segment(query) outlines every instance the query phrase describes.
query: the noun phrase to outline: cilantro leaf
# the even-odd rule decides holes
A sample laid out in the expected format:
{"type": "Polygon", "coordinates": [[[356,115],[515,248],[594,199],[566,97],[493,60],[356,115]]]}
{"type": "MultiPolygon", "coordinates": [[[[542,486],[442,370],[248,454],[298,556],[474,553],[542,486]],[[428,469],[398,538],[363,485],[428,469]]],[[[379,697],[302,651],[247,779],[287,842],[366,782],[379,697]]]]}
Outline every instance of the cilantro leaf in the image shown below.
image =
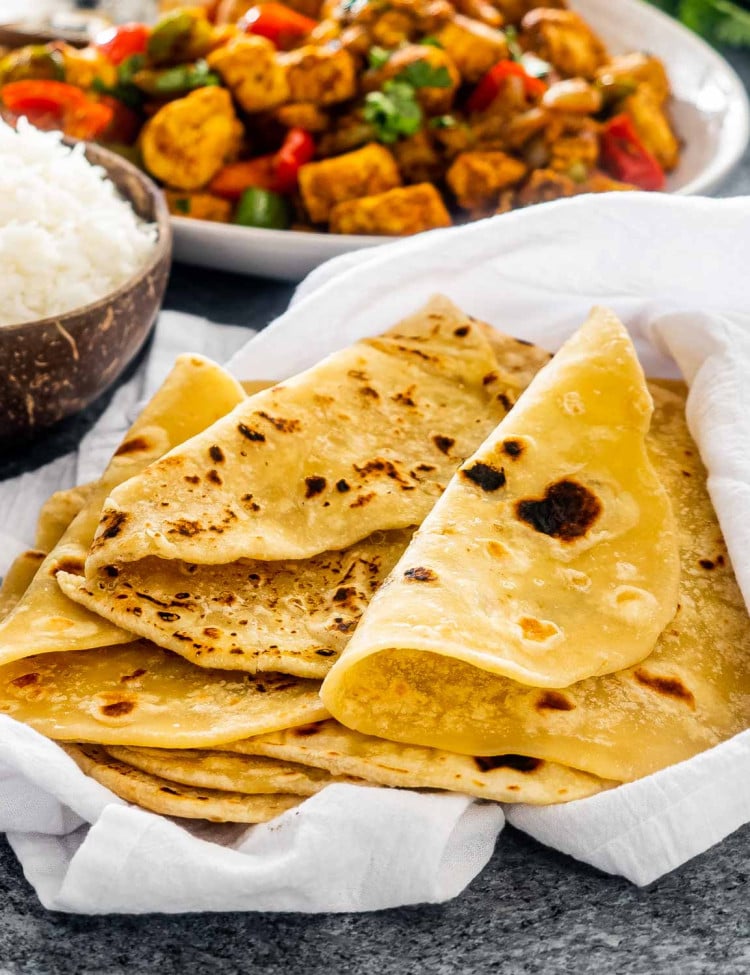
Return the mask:
{"type": "Polygon", "coordinates": [[[380,46],[372,46],[368,53],[368,59],[369,67],[374,70],[377,70],[383,67],[390,59],[392,52],[380,46]]]}
{"type": "Polygon", "coordinates": [[[445,115],[436,116],[430,119],[429,123],[429,127],[433,129],[439,129],[454,128],[457,124],[455,117],[449,114],[443,114],[445,115]]]}
{"type": "Polygon", "coordinates": [[[432,35],[423,37],[420,42],[419,40],[417,43],[423,46],[431,46],[440,49],[444,49],[444,46],[438,38],[432,35]]]}
{"type": "Polygon", "coordinates": [[[750,10],[733,0],[650,0],[654,5],[674,16],[701,36],[715,43],[723,43],[739,47],[750,46],[750,10]]]}
{"type": "Polygon", "coordinates": [[[520,62],[524,53],[519,43],[517,30],[512,24],[505,28],[503,32],[506,38],[509,54],[512,60],[520,62]]]}
{"type": "Polygon", "coordinates": [[[397,80],[407,83],[416,89],[425,87],[442,88],[448,88],[452,86],[451,76],[447,68],[443,65],[435,67],[426,60],[419,60],[407,65],[397,76],[397,80]]]}
{"type": "Polygon", "coordinates": [[[368,93],[366,97],[363,112],[364,119],[372,125],[380,142],[388,144],[396,142],[400,136],[412,136],[421,128],[423,117],[421,108],[416,100],[413,86],[397,79],[392,79],[384,83],[381,91],[368,93]]]}
{"type": "Polygon", "coordinates": [[[716,40],[734,46],[750,46],[750,12],[741,8],[736,4],[727,0],[714,0],[715,7],[721,16],[721,20],[716,26],[716,40]]]}

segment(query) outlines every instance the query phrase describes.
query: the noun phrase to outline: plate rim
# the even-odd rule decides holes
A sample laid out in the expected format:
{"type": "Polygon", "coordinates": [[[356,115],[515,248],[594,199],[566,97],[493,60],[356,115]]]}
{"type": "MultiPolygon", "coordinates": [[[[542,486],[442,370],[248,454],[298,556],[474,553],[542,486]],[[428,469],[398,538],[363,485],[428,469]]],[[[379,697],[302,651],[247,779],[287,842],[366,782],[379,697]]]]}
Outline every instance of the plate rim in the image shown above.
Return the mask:
{"type": "MultiPolygon", "coordinates": [[[[683,24],[646,0],[616,0],[629,19],[635,14],[639,17],[659,23],[679,37],[684,45],[691,47],[726,80],[728,89],[728,107],[722,126],[723,133],[717,151],[701,172],[683,186],[664,192],[665,196],[692,196],[705,195],[722,183],[741,160],[750,142],[750,95],[738,73],[729,61],[709,43],[683,24]]],[[[173,215],[172,222],[176,238],[192,236],[196,233],[232,239],[236,237],[238,242],[280,244],[286,241],[294,252],[306,249],[305,245],[319,248],[320,263],[343,252],[404,240],[404,236],[334,234],[315,231],[276,230],[199,220],[173,215]]],[[[573,8],[591,3],[605,8],[613,0],[572,0],[573,8]]]]}

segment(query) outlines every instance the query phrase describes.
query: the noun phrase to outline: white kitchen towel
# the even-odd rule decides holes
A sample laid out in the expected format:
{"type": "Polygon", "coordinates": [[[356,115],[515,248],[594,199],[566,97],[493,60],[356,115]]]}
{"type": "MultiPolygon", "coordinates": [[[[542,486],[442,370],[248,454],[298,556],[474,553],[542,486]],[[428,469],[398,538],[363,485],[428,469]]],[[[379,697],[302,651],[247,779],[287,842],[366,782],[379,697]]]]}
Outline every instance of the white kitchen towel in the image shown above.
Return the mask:
{"type": "MultiPolygon", "coordinates": [[[[554,349],[579,325],[594,302],[611,306],[629,325],[648,373],[677,375],[677,363],[691,384],[688,418],[710,472],[711,491],[746,599],[750,593],[750,550],[745,541],[750,485],[750,346],[750,325],[745,267],[750,247],[750,201],[678,199],[644,193],[567,200],[447,231],[439,231],[332,261],[301,284],[291,309],[237,353],[230,365],[241,379],[290,375],[359,337],[381,331],[441,290],[469,312],[517,335],[554,349]]],[[[7,718],[0,720],[0,821],[44,903],[57,909],[83,912],[260,909],[317,911],[370,909],[420,901],[437,901],[455,895],[487,861],[504,820],[499,807],[456,797],[333,786],[264,827],[188,827],[125,805],[79,773],[54,745],[7,718]],[[29,801],[28,819],[18,812],[29,801]]],[[[645,885],[701,852],[750,819],[750,732],[686,762],[585,801],[547,808],[505,807],[509,821],[549,844],[600,868],[645,885]]]]}

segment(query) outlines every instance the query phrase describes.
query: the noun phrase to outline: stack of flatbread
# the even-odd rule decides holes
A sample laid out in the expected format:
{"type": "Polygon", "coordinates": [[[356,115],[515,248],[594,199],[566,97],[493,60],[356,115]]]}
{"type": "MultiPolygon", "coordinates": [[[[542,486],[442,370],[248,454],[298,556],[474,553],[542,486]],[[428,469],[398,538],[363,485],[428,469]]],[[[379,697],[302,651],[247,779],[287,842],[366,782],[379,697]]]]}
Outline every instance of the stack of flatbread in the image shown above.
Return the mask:
{"type": "Polygon", "coordinates": [[[466,316],[439,297],[380,337],[363,340],[278,385],[246,390],[222,369],[201,357],[183,356],[125,438],[99,482],[54,495],[41,511],[36,550],[23,554],[6,577],[0,598],[0,710],[58,740],[83,770],[130,802],[173,816],[249,823],[269,820],[332,782],[457,791],[496,801],[550,803],[582,798],[689,757],[750,725],[750,624],[706,490],[705,473],[685,425],[683,385],[646,382],[626,330],[609,313],[598,310],[554,358],[466,316]]]}

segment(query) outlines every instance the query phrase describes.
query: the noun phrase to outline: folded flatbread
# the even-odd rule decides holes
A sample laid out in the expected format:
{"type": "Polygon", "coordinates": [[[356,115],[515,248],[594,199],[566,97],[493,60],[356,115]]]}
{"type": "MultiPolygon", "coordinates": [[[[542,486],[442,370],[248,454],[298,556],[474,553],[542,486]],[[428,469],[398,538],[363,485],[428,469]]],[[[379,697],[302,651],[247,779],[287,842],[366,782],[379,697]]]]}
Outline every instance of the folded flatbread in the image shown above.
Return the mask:
{"type": "Polygon", "coordinates": [[[89,499],[96,486],[96,482],[89,483],[53,493],[44,504],[40,510],[37,523],[35,544],[36,548],[49,553],[58,543],[74,518],[82,509],[89,499]]]}
{"type": "Polygon", "coordinates": [[[364,658],[323,697],[336,716],[366,732],[475,755],[510,752],[570,765],[606,778],[629,781],[690,757],[750,727],[750,622],[706,487],[706,473],[685,421],[686,390],[682,384],[650,384],[656,407],[649,442],[651,457],[671,497],[678,524],[682,570],[677,612],[657,641],[654,651],[644,661],[613,674],[586,679],[560,690],[529,687],[447,656],[407,650],[384,661],[380,654],[364,658]]]}
{"type": "Polygon", "coordinates": [[[139,746],[189,748],[217,746],[243,737],[291,727],[328,717],[319,699],[319,683],[282,675],[259,676],[198,668],[182,658],[142,640],[126,645],[36,656],[0,666],[0,711],[56,740],[139,746]]]}
{"type": "Polygon", "coordinates": [[[0,664],[37,653],[71,651],[132,641],[134,636],[69,600],[59,589],[55,578],[57,571],[82,572],[86,554],[94,535],[104,500],[116,485],[129,478],[177,444],[210,425],[244,398],[244,393],[238,382],[219,366],[200,356],[181,355],[168,377],[133,425],[98,483],[87,492],[87,498],[60,539],[44,561],[28,590],[9,616],[0,625],[0,664]]]}
{"type": "Polygon", "coordinates": [[[0,588],[0,622],[4,619],[15,607],[30,585],[46,556],[46,552],[42,550],[30,549],[19,554],[11,565],[3,579],[0,588]]]}
{"type": "MultiPolygon", "coordinates": [[[[306,677],[324,677],[344,647],[363,610],[404,549],[413,531],[409,528],[378,531],[344,548],[337,536],[334,549],[303,559],[243,559],[217,566],[155,556],[105,565],[86,577],[58,572],[57,580],[65,594],[115,624],[185,656],[199,665],[254,671],[274,670],[306,677]]],[[[435,299],[419,314],[397,328],[390,338],[340,353],[339,372],[346,366],[339,405],[343,403],[355,371],[346,439],[319,430],[317,448],[329,464],[341,461],[341,450],[360,449],[358,423],[367,428],[374,459],[369,463],[384,505],[395,504],[418,520],[440,486],[432,480],[437,471],[447,476],[507,410],[548,354],[463,316],[447,299],[435,299]],[[404,434],[392,452],[393,434],[383,426],[394,409],[393,426],[404,434]],[[469,363],[472,387],[462,387],[460,362],[463,356],[469,363]],[[434,369],[454,360],[456,375],[434,369]],[[376,394],[362,383],[375,383],[375,368],[380,369],[376,394]],[[448,432],[452,438],[433,437],[434,428],[448,432]],[[472,404],[486,415],[467,415],[472,404]],[[407,383],[404,372],[420,381],[407,383]],[[454,418],[442,415],[456,409],[454,418]],[[405,480],[398,471],[410,472],[405,480]]],[[[308,502],[329,531],[329,517],[346,532],[356,531],[362,515],[358,503],[345,500],[345,517],[322,497],[308,502]]],[[[295,409],[307,401],[307,414],[299,422],[310,436],[321,393],[313,369],[295,394],[295,409]]],[[[284,477],[284,466],[274,472],[279,532],[286,533],[290,516],[278,515],[285,503],[295,507],[293,480],[284,477]]],[[[298,451],[294,463],[308,464],[310,449],[304,438],[286,439],[276,429],[264,446],[276,452],[298,451]]],[[[341,468],[349,480],[337,479],[334,495],[349,498],[363,466],[355,462],[355,468],[341,468]]],[[[163,500],[174,496],[166,481],[155,486],[146,504],[163,512],[163,500]]],[[[125,487],[132,492],[158,468],[167,473],[174,453],[125,487]]],[[[137,545],[154,541],[143,523],[131,533],[137,545]]],[[[231,476],[254,477],[249,455],[231,476]]],[[[222,448],[216,471],[230,464],[230,452],[222,448]]],[[[214,431],[176,452],[188,454],[197,441],[212,440],[214,431]]],[[[120,538],[116,547],[120,553],[126,542],[120,538]]]]}
{"type": "Polygon", "coordinates": [[[352,731],[332,719],[229,744],[224,748],[245,755],[260,755],[309,765],[328,770],[333,775],[349,774],[388,787],[439,789],[459,792],[497,801],[542,804],[570,801],[592,795],[616,784],[564,766],[515,754],[472,757],[424,747],[401,744],[352,731]]]}
{"type": "Polygon", "coordinates": [[[372,730],[351,720],[357,707],[350,695],[360,682],[356,671],[365,662],[386,672],[403,652],[424,654],[418,668],[428,675],[436,654],[529,684],[558,688],[593,675],[614,671],[643,659],[652,650],[660,632],[675,613],[679,578],[678,539],[670,501],[648,456],[645,443],[653,406],[634,348],[623,326],[609,313],[599,309],[531,383],[507,417],[457,472],[384,586],[374,598],[345,653],[326,681],[324,695],[333,713],[362,730],[372,730]]]}
{"type": "Polygon", "coordinates": [[[110,746],[105,749],[112,757],[142,771],[185,785],[251,794],[284,793],[302,796],[313,795],[334,781],[361,784],[363,780],[347,775],[333,775],[323,769],[279,759],[218,751],[179,749],[132,748],[121,746],[110,746]]]}
{"type": "Polygon", "coordinates": [[[104,616],[107,620],[176,652],[200,666],[249,671],[272,671],[322,679],[344,648],[368,602],[405,549],[413,532],[408,529],[376,533],[342,551],[327,552],[299,562],[243,560],[221,566],[199,565],[151,557],[98,572],[93,580],[59,571],[56,579],[66,596],[104,616]]]}
{"type": "Polygon", "coordinates": [[[89,745],[72,745],[64,747],[67,753],[85,773],[125,800],[157,813],[182,818],[209,820],[213,822],[257,823],[269,821],[302,801],[301,796],[260,794],[256,795],[196,788],[169,781],[136,769],[114,758],[101,748],[89,745]]]}
{"type": "Polygon", "coordinates": [[[505,414],[518,384],[502,373],[483,327],[467,318],[446,299],[439,298],[380,337],[366,339],[323,360],[308,371],[253,396],[220,421],[116,489],[107,500],[85,570],[90,580],[100,569],[153,556],[199,564],[226,564],[241,558],[268,560],[302,559],[349,546],[378,530],[404,529],[421,522],[455,470],[505,414]]]}

